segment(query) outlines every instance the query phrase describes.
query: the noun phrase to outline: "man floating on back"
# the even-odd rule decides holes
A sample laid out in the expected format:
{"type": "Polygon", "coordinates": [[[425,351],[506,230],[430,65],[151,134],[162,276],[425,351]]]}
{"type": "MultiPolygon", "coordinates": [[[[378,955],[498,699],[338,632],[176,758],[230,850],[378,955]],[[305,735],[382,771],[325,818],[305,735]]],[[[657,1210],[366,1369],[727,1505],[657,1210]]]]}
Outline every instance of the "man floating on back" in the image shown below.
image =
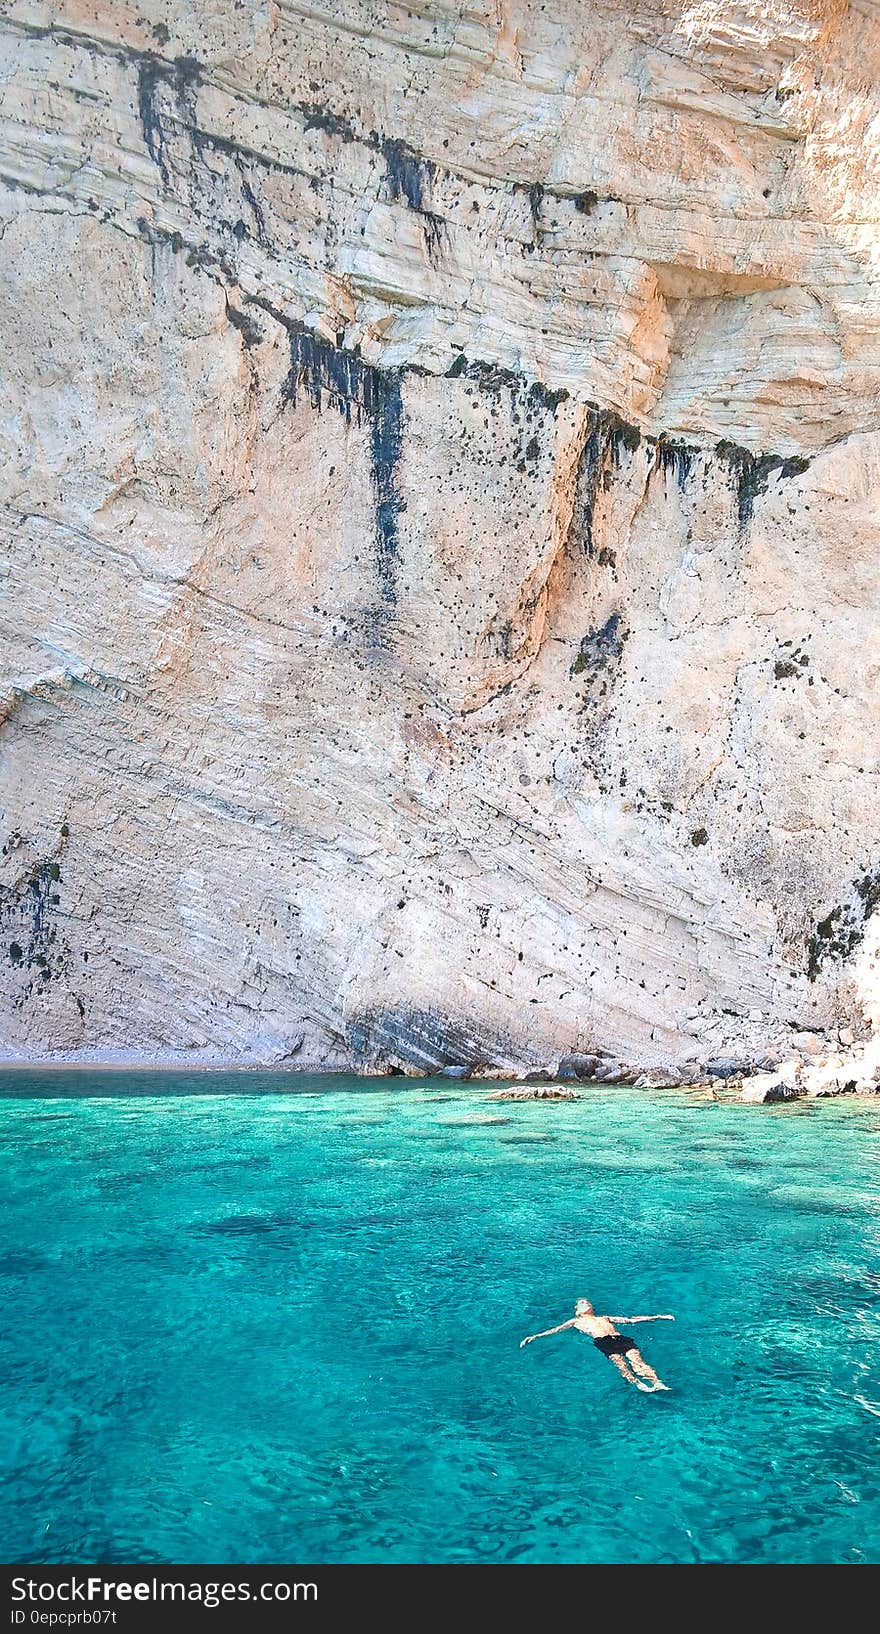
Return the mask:
{"type": "Polygon", "coordinates": [[[671,1314],[624,1316],[612,1316],[596,1313],[591,1303],[585,1297],[576,1301],[574,1317],[554,1328],[526,1337],[521,1341],[520,1349],[534,1340],[574,1328],[592,1338],[596,1347],[611,1360],[624,1379],[643,1391],[650,1392],[669,1389],[642,1356],[634,1340],[627,1335],[620,1333],[614,1323],[621,1322],[628,1324],[658,1320],[676,1320],[671,1314]]]}

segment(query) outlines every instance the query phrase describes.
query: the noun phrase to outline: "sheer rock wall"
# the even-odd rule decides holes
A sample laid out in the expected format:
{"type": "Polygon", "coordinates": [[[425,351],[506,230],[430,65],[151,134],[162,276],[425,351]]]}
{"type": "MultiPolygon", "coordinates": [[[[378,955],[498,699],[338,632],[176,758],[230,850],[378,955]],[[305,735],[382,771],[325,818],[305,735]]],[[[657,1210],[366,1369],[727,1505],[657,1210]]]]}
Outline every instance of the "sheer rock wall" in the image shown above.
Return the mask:
{"type": "Polygon", "coordinates": [[[265,2],[0,3],[0,279],[3,584],[0,707],[0,1041],[5,1055],[277,1060],[330,1067],[478,1066],[520,1073],[579,1053],[625,1069],[695,1073],[719,1055],[741,1062],[868,1032],[877,1002],[875,936],[863,934],[879,899],[880,400],[880,17],[868,0],[601,0],[265,2]]]}

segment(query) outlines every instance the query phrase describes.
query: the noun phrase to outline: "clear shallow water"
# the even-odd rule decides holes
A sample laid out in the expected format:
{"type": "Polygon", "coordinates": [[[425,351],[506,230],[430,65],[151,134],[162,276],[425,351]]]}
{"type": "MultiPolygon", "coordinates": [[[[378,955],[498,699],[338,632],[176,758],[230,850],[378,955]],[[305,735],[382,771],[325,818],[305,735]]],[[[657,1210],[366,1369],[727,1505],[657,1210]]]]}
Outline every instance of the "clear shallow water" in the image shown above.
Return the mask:
{"type": "Polygon", "coordinates": [[[643,1561],[851,1562],[880,1560],[880,1371],[877,1363],[880,1109],[851,1103],[802,1109],[723,1106],[680,1095],[597,1089],[575,1105],[489,1103],[481,1086],[300,1081],[306,1094],[269,1075],[78,1072],[3,1075],[0,1091],[5,1153],[0,1282],[4,1321],[0,1338],[0,1558],[25,1562],[643,1561]],[[611,1311],[674,1310],[678,1320],[633,1330],[673,1391],[646,1396],[625,1385],[589,1342],[570,1332],[518,1350],[522,1335],[566,1319],[581,1292],[611,1311]]]}

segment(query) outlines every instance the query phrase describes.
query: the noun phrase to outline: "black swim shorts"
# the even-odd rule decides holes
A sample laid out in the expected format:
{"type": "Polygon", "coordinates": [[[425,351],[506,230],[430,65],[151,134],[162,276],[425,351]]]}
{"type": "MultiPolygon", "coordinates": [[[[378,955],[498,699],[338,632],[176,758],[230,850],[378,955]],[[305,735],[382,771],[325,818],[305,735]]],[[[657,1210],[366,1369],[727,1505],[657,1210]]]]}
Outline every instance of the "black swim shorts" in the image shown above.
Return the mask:
{"type": "Polygon", "coordinates": [[[597,1337],[593,1340],[594,1344],[605,1356],[622,1355],[637,1348],[636,1343],[631,1337],[621,1334],[617,1335],[597,1337]]]}

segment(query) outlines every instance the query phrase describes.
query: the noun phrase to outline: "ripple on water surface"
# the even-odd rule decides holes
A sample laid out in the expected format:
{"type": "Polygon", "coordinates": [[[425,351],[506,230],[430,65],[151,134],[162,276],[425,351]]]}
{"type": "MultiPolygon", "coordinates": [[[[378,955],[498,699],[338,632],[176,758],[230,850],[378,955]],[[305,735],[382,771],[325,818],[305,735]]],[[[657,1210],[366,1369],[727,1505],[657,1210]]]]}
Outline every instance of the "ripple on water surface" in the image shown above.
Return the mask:
{"type": "Polygon", "coordinates": [[[495,1113],[480,1086],[407,1088],[377,1080],[298,1080],[271,1074],[77,1072],[7,1073],[1,1087],[7,1151],[0,1283],[5,1319],[0,1337],[0,1449],[9,1473],[0,1495],[0,1546],[7,1561],[210,1561],[876,1561],[880,1555],[880,1378],[877,1366],[880,1115],[870,1105],[818,1106],[800,1114],[601,1089],[570,1105],[523,1103],[495,1113]],[[674,1310],[677,1321],[634,1330],[672,1390],[654,1398],[627,1388],[589,1342],[569,1332],[519,1351],[522,1334],[563,1321],[580,1292],[612,1311],[674,1310]]]}

